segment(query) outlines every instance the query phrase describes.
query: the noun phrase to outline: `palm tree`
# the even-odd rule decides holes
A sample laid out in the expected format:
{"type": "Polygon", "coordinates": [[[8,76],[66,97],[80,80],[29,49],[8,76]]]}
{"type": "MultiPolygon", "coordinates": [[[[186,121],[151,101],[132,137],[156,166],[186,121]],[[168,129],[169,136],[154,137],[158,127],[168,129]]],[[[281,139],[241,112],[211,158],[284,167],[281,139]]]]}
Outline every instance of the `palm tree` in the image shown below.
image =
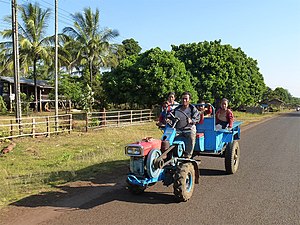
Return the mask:
{"type": "Polygon", "coordinates": [[[111,66],[111,64],[114,52],[115,46],[109,43],[110,40],[118,36],[119,34],[117,30],[112,30],[107,28],[100,30],[99,12],[98,8],[94,14],[90,7],[84,9],[83,13],[76,13],[73,15],[71,15],[74,21],[74,27],[65,27],[62,32],[73,40],[65,44],[70,47],[77,52],[76,60],[79,65],[83,65],[87,63],[90,74],[90,84],[92,88],[93,75],[97,72],[92,71],[94,67],[99,71],[101,67],[107,67],[111,66]]]}
{"type": "MultiPolygon", "coordinates": [[[[51,41],[51,37],[45,37],[48,25],[48,21],[51,13],[49,8],[44,10],[39,7],[38,3],[27,3],[19,7],[20,14],[23,24],[18,24],[19,41],[19,45],[20,63],[21,68],[25,74],[29,72],[32,68],[35,90],[35,110],[37,111],[38,94],[37,91],[37,68],[38,64],[43,62],[49,55],[49,48],[51,41]]],[[[8,61],[12,62],[11,51],[12,53],[12,42],[3,42],[2,45],[7,47],[7,56],[11,59],[8,61]]],[[[5,30],[1,32],[3,37],[4,38],[12,38],[12,30],[5,30]]],[[[4,19],[8,22],[11,22],[11,17],[9,16],[4,19]]],[[[9,62],[7,65],[10,66],[9,62]]]]}

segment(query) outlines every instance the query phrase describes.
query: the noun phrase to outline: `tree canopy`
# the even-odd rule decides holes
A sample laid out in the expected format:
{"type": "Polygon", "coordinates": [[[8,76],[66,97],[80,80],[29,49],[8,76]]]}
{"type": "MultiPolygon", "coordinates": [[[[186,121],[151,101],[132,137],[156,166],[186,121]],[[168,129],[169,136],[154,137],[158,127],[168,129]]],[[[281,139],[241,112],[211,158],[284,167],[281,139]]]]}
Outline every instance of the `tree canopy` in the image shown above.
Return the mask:
{"type": "Polygon", "coordinates": [[[212,102],[217,101],[224,97],[230,99],[231,106],[238,107],[242,105],[250,105],[260,101],[266,87],[262,76],[255,60],[249,57],[239,48],[235,49],[229,45],[222,45],[220,40],[210,42],[206,41],[197,43],[185,44],[178,46],[172,45],[172,51],[174,51],[176,56],[184,63],[186,68],[196,80],[194,86],[197,91],[200,98],[212,102]]]}
{"type": "Polygon", "coordinates": [[[161,103],[167,98],[166,94],[171,91],[174,91],[179,96],[183,91],[187,91],[191,92],[194,102],[196,102],[198,98],[197,93],[193,87],[190,75],[186,70],[184,64],[177,59],[172,52],[163,51],[159,48],[153,48],[139,55],[134,55],[121,61],[118,67],[109,72],[103,74],[103,81],[104,89],[110,102],[113,102],[118,104],[127,103],[133,104],[136,103],[140,105],[150,106],[161,103]]]}
{"type": "Polygon", "coordinates": [[[99,18],[100,14],[98,8],[94,13],[90,7],[88,8],[84,8],[83,13],[79,12],[72,15],[74,22],[74,27],[65,27],[62,32],[69,37],[69,41],[64,44],[71,47],[66,49],[73,49],[73,52],[76,52],[76,60],[78,66],[85,65],[85,68],[89,71],[90,75],[90,85],[92,88],[93,78],[95,74],[99,73],[101,67],[108,67],[112,64],[114,51],[113,45],[111,45],[109,41],[119,35],[119,32],[116,30],[106,29],[100,30],[100,22],[99,18]]]}

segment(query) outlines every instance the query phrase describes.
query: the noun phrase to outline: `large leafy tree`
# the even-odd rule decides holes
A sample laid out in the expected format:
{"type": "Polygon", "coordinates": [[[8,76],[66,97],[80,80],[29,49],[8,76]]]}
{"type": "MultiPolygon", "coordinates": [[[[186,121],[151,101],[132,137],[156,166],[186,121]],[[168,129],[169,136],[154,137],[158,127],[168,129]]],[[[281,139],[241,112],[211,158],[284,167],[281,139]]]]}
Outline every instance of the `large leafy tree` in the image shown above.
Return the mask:
{"type": "Polygon", "coordinates": [[[118,67],[109,72],[103,74],[103,82],[104,88],[108,96],[108,100],[113,103],[121,104],[126,103],[149,107],[157,104],[161,104],[166,98],[167,93],[174,90],[178,96],[184,91],[190,91],[193,97],[193,101],[196,102],[198,98],[196,92],[193,87],[190,74],[186,70],[184,64],[177,59],[174,54],[167,51],[163,51],[159,48],[153,48],[139,55],[133,55],[121,61],[118,67]]]}
{"type": "Polygon", "coordinates": [[[126,39],[122,41],[122,45],[119,46],[121,47],[123,51],[124,57],[127,56],[138,54],[140,53],[142,49],[138,43],[137,41],[132,38],[128,39],[126,39]]]}
{"type": "Polygon", "coordinates": [[[69,74],[62,74],[61,77],[59,87],[59,93],[63,95],[64,96],[66,100],[72,100],[72,103],[76,106],[74,107],[78,106],[81,100],[82,99],[84,86],[83,85],[78,78],[79,77],[73,77],[69,74]]]}
{"type": "MultiPolygon", "coordinates": [[[[35,90],[35,110],[37,110],[37,95],[38,97],[37,88],[37,83],[36,83],[38,75],[37,70],[39,64],[43,64],[43,60],[47,59],[49,55],[50,37],[47,37],[46,34],[47,29],[50,15],[50,9],[44,9],[40,8],[38,3],[26,3],[19,7],[20,14],[22,21],[18,25],[19,41],[20,67],[24,74],[27,74],[32,69],[32,75],[34,80],[35,90]]],[[[11,70],[13,65],[12,46],[12,41],[3,42],[0,44],[4,47],[5,55],[6,69],[11,70]]],[[[8,30],[1,31],[3,38],[12,38],[12,29],[8,30]]],[[[5,21],[11,23],[11,16],[5,17],[5,21]]]]}
{"type": "Polygon", "coordinates": [[[84,8],[83,13],[79,12],[72,15],[74,22],[74,27],[65,27],[62,32],[69,37],[69,41],[65,43],[66,45],[65,49],[72,49],[76,56],[76,60],[72,60],[72,64],[77,64],[78,69],[83,67],[86,71],[89,71],[90,77],[90,85],[92,86],[93,81],[93,77],[99,72],[101,67],[109,67],[116,62],[114,55],[116,51],[115,46],[110,43],[111,40],[119,35],[118,30],[113,30],[106,28],[102,30],[100,28],[100,14],[97,8],[94,14],[91,8],[84,8]]]}
{"type": "Polygon", "coordinates": [[[174,51],[176,56],[185,64],[186,68],[198,81],[194,84],[200,98],[212,102],[218,102],[221,98],[225,97],[229,98],[233,107],[238,107],[242,105],[251,105],[260,100],[265,90],[265,86],[262,74],[260,74],[256,61],[249,57],[239,48],[235,49],[228,45],[222,45],[220,40],[210,42],[206,41],[198,43],[184,44],[177,46],[172,46],[172,51],[174,51]]]}

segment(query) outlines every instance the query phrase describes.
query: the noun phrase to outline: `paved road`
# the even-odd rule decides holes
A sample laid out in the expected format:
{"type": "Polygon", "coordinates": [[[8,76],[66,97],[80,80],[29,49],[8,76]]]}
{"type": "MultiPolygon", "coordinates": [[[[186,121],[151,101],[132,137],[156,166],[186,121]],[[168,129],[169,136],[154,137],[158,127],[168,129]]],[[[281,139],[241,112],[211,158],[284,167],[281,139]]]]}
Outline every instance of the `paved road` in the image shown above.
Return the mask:
{"type": "Polygon", "coordinates": [[[242,155],[238,172],[233,175],[226,175],[224,171],[224,159],[206,157],[202,159],[200,184],[195,189],[192,198],[187,203],[176,203],[173,198],[172,187],[167,188],[159,184],[147,189],[146,193],[140,196],[133,196],[125,190],[123,181],[112,183],[94,185],[94,190],[87,196],[84,204],[77,203],[77,205],[63,204],[53,207],[48,206],[52,211],[45,214],[41,211],[35,211],[35,219],[32,224],[39,222],[44,225],[57,224],[73,225],[78,224],[149,224],[225,224],[300,224],[300,190],[299,186],[300,180],[300,113],[295,112],[269,120],[254,127],[242,131],[242,137],[239,142],[242,155]]]}

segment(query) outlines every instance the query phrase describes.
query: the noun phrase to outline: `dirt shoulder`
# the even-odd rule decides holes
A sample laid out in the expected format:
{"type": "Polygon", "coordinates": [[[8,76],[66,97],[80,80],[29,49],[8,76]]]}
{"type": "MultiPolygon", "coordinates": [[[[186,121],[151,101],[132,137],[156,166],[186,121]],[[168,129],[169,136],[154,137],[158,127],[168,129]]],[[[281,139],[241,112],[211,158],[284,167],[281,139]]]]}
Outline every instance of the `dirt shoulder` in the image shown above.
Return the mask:
{"type": "Polygon", "coordinates": [[[20,224],[25,225],[29,224],[31,225],[40,223],[51,219],[68,211],[77,209],[86,208],[87,203],[91,201],[99,198],[106,193],[126,188],[126,175],[128,171],[128,166],[121,165],[121,166],[114,168],[113,171],[100,174],[92,180],[71,182],[57,187],[57,191],[51,192],[41,193],[37,195],[30,196],[19,201],[13,203],[6,207],[1,209],[0,214],[0,224],[11,225],[20,224]]]}

